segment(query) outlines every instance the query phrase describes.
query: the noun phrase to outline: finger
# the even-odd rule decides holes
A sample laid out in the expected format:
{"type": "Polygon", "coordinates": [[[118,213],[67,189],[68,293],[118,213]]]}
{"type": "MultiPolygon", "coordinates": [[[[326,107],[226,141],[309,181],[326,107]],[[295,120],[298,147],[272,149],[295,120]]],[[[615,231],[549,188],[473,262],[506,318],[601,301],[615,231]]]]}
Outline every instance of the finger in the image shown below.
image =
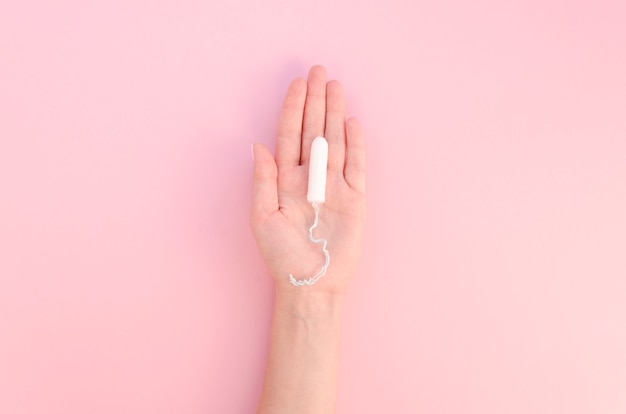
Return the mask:
{"type": "Polygon", "coordinates": [[[296,78],[290,84],[284,100],[278,124],[276,148],[276,162],[279,169],[286,166],[294,166],[298,165],[300,160],[302,125],[307,86],[307,81],[301,78],[296,78]]]}
{"type": "Polygon", "coordinates": [[[327,140],[329,145],[328,164],[329,171],[341,172],[344,168],[345,158],[346,137],[345,132],[345,100],[342,86],[338,81],[332,80],[326,85],[326,94],[327,98],[326,105],[326,111],[325,130],[324,135],[327,140]]]}
{"type": "Polygon", "coordinates": [[[308,77],[308,82],[306,99],[304,113],[301,150],[300,159],[300,164],[304,165],[308,164],[310,153],[311,144],[314,138],[318,136],[322,136],[324,132],[325,120],[326,96],[326,71],[323,66],[317,65],[310,69],[308,77]]]}
{"type": "Polygon", "coordinates": [[[253,189],[251,217],[251,221],[255,222],[262,221],[278,209],[277,178],[277,167],[271,152],[262,144],[253,144],[254,164],[253,189]]]}
{"type": "Polygon", "coordinates": [[[347,141],[346,152],[346,159],[344,171],[344,177],[349,186],[361,194],[365,194],[365,149],[364,140],[360,123],[356,118],[349,118],[346,123],[347,141]]]}

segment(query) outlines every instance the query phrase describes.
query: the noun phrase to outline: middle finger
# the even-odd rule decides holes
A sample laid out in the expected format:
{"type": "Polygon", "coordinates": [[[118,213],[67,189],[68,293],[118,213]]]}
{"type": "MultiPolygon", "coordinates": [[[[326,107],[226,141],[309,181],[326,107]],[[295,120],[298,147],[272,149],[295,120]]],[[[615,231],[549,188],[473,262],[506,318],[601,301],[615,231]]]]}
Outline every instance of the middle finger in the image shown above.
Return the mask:
{"type": "Polygon", "coordinates": [[[309,160],[311,144],[314,138],[318,136],[323,136],[325,125],[326,97],[326,86],[327,76],[325,68],[319,64],[311,68],[308,75],[308,82],[307,93],[304,111],[301,151],[300,158],[300,165],[307,165],[309,160]]]}

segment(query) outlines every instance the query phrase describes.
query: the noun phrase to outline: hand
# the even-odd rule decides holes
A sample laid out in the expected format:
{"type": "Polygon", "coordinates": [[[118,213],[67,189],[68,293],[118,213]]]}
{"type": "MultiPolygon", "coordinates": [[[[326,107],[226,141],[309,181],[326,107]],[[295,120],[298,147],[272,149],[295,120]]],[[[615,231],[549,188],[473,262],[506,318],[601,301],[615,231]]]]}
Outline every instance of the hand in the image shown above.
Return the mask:
{"type": "Polygon", "coordinates": [[[254,183],[250,225],[262,254],[276,283],[277,289],[308,289],[326,293],[344,294],[356,267],[362,245],[365,216],[365,147],[360,124],[356,118],[345,119],[345,102],[341,84],[334,80],[327,83],[326,69],[321,66],[314,66],[309,70],[308,81],[298,77],[292,81],[287,92],[279,120],[275,159],[263,144],[254,144],[254,183]],[[327,239],[330,262],[326,274],[311,286],[296,287],[290,284],[289,275],[293,274],[296,279],[307,279],[316,274],[325,263],[321,243],[313,243],[309,238],[309,230],[314,218],[314,209],[306,199],[311,142],[318,136],[325,136],[329,144],[326,201],[320,205],[319,223],[313,232],[314,237],[327,239]]]}

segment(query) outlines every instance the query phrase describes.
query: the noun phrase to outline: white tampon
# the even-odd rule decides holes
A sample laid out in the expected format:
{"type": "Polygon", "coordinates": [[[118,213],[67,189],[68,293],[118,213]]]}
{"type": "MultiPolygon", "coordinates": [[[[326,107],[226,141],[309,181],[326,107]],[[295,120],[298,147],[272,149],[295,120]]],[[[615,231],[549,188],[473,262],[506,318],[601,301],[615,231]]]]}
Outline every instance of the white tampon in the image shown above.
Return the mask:
{"type": "Polygon", "coordinates": [[[315,238],[312,231],[317,227],[319,219],[319,204],[325,202],[325,193],[327,172],[328,154],[328,143],[325,138],[320,136],[315,138],[312,143],[309,162],[309,177],[308,184],[307,199],[312,205],[315,212],[315,216],[313,224],[309,229],[309,238],[314,243],[322,243],[322,248],[325,258],[324,264],[319,272],[310,278],[298,280],[291,273],[289,276],[290,281],[293,285],[298,286],[311,285],[315,283],[325,274],[330,262],[330,256],[327,248],[327,240],[322,238],[315,238]]]}
{"type": "Polygon", "coordinates": [[[325,193],[327,172],[328,152],[328,141],[323,137],[319,136],[314,139],[312,143],[309,164],[309,174],[307,200],[310,202],[324,203],[325,199],[325,193]]]}

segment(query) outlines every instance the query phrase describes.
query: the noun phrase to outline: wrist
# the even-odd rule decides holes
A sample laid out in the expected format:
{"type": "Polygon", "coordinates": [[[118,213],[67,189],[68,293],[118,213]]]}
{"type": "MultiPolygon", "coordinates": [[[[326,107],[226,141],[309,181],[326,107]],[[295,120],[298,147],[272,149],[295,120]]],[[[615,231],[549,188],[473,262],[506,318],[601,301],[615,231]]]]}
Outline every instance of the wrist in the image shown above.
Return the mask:
{"type": "Polygon", "coordinates": [[[284,286],[277,286],[275,292],[275,305],[276,309],[293,315],[302,318],[339,318],[342,310],[345,297],[343,293],[338,293],[315,290],[313,286],[300,286],[286,285],[284,286]]]}

